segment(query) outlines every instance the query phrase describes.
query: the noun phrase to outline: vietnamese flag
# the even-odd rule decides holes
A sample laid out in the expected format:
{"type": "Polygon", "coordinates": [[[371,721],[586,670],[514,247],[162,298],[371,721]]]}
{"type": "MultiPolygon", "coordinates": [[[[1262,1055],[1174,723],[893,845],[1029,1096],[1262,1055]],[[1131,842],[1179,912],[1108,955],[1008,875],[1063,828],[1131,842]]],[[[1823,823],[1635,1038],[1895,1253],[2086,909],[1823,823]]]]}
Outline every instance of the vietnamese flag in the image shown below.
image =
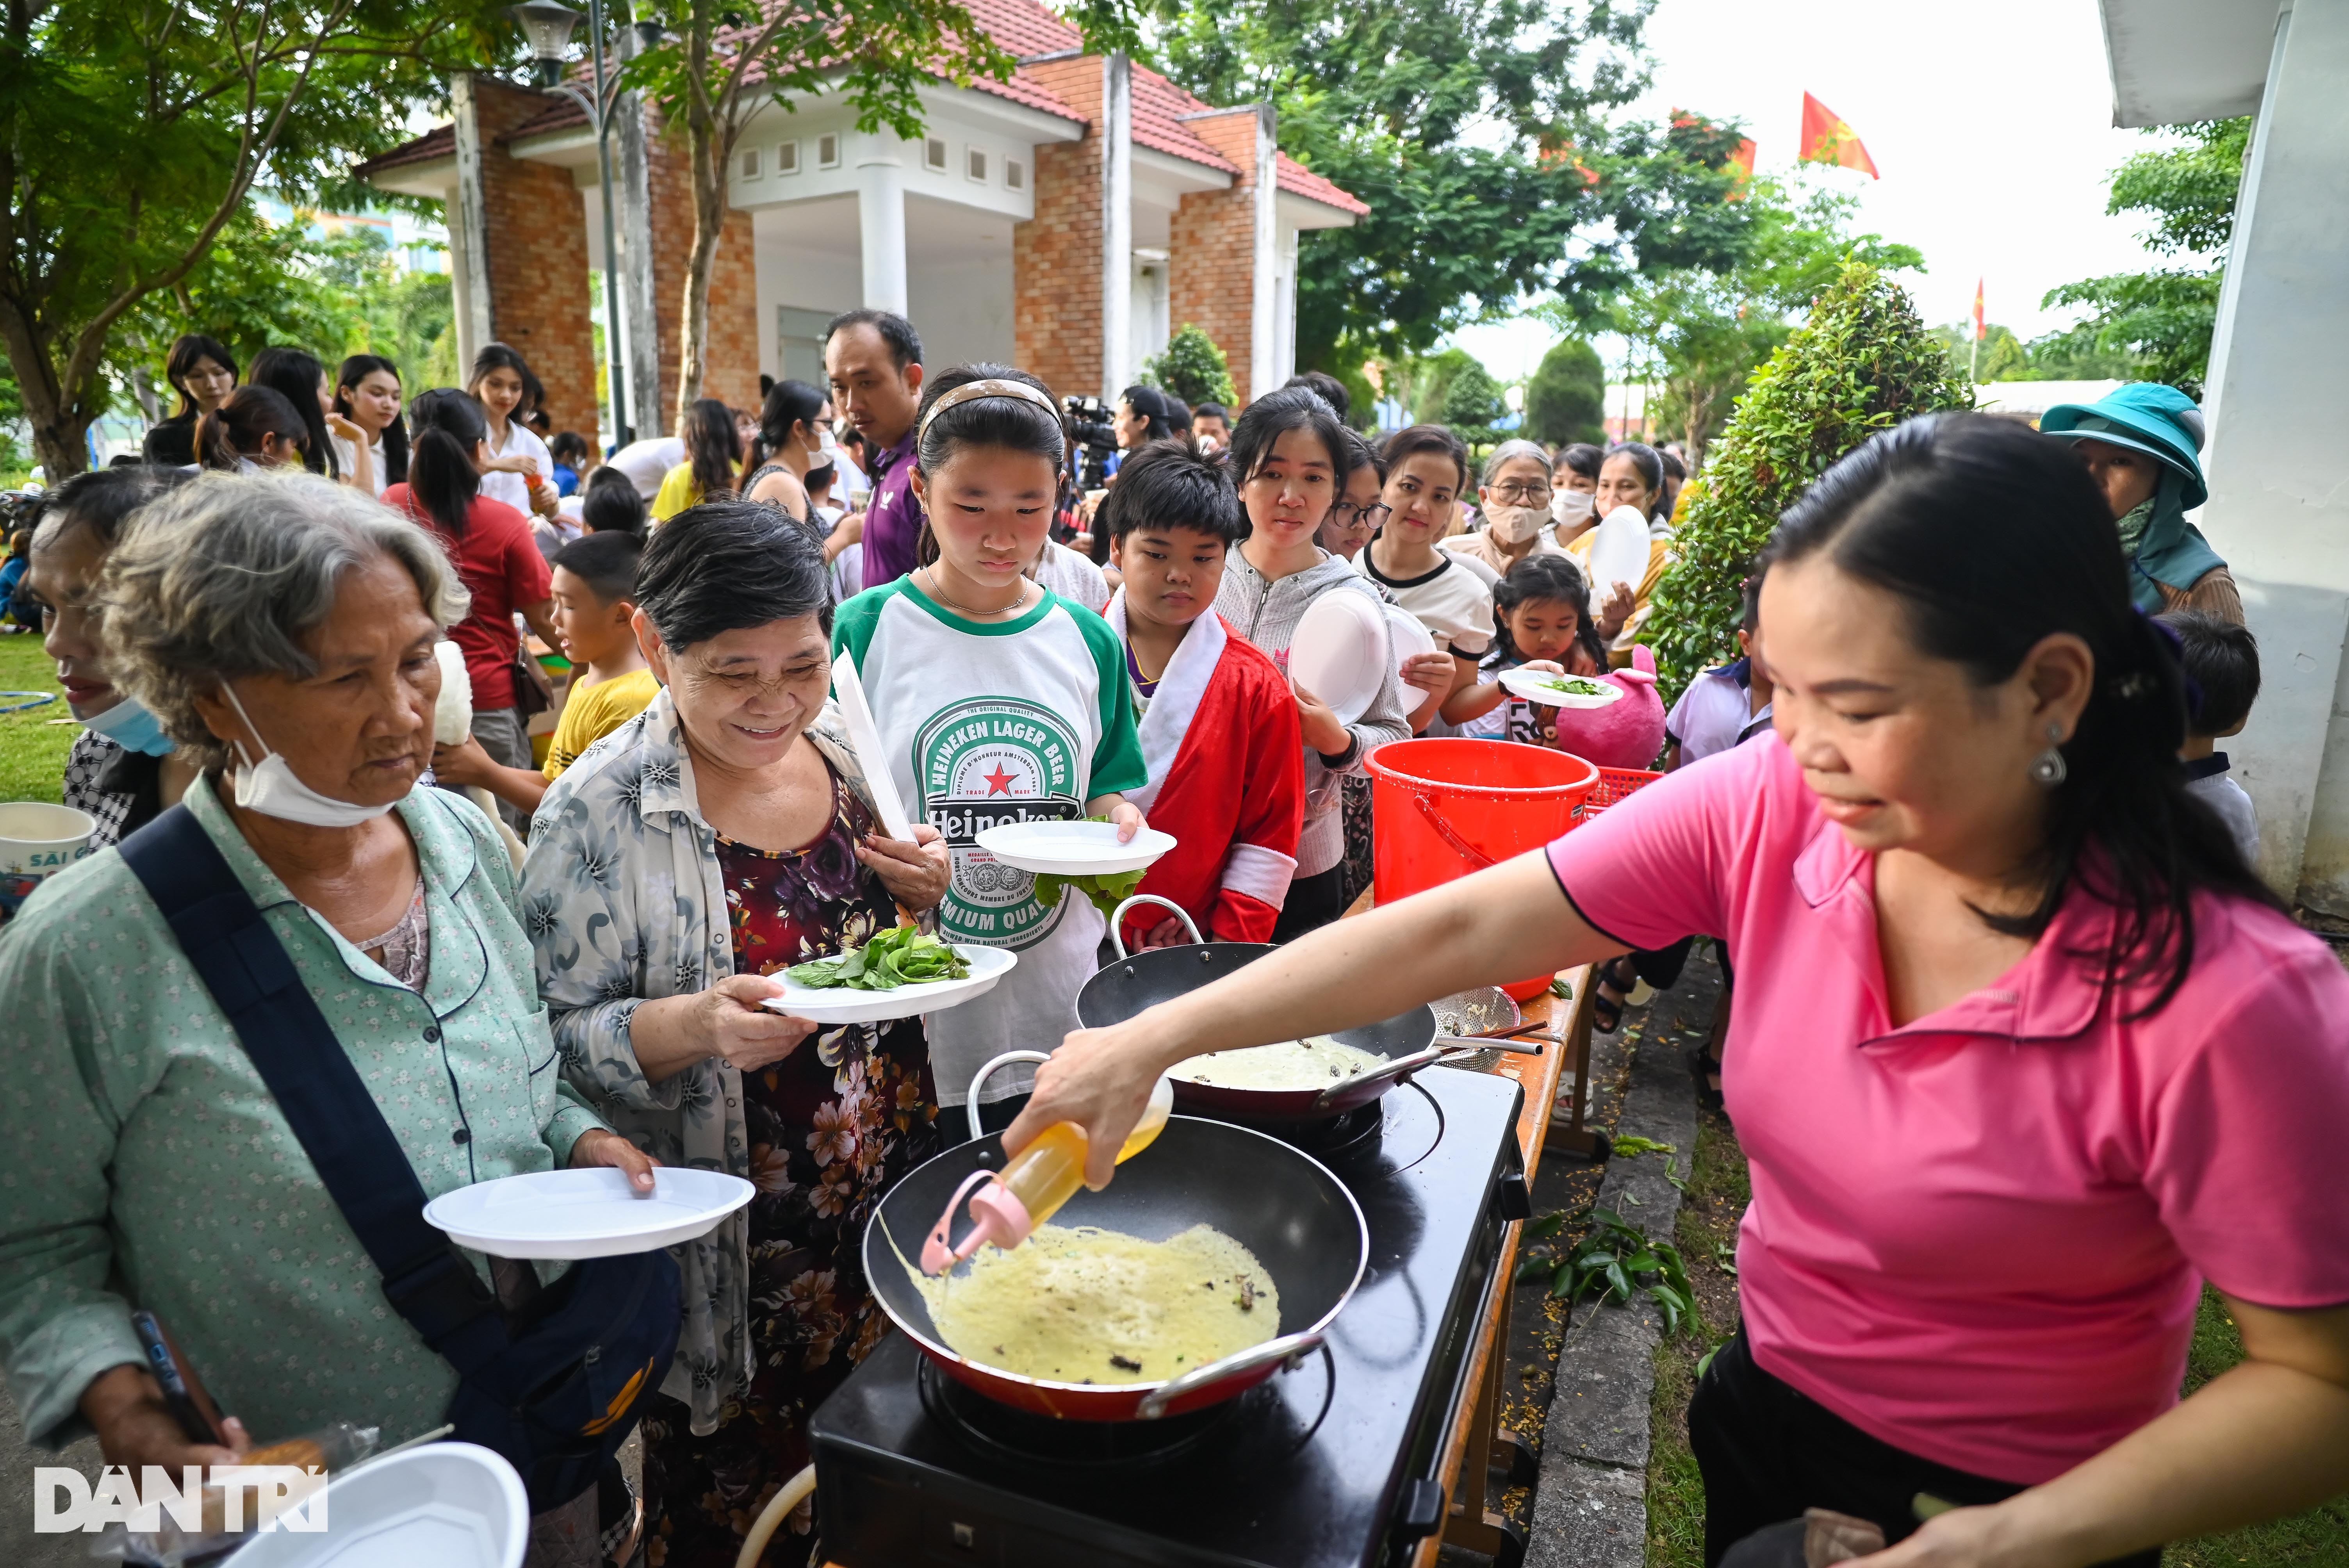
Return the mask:
{"type": "Polygon", "coordinates": [[[1806,91],[1804,96],[1799,156],[1802,160],[1826,162],[1866,172],[1872,178],[1881,178],[1854,129],[1806,91]]]}
{"type": "Polygon", "coordinates": [[[1757,150],[1757,144],[1753,139],[1742,139],[1729,160],[1730,164],[1741,171],[1741,183],[1753,178],[1754,170],[1757,150]]]}

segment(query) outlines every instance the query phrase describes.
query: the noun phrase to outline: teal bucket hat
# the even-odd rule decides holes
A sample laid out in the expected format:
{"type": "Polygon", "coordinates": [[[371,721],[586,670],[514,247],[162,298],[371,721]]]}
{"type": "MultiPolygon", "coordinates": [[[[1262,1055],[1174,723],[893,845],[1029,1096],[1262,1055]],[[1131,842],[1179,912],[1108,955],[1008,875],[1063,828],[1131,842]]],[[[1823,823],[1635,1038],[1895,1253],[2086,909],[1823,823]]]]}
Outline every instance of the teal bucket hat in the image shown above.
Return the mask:
{"type": "Polygon", "coordinates": [[[2203,504],[2208,491],[2198,459],[2206,431],[2199,407],[2181,391],[2161,383],[2124,384],[2093,405],[2063,404],[2048,409],[2039,421],[2041,433],[2068,440],[2096,439],[2145,453],[2178,475],[2183,482],[2180,506],[2189,509],[2203,504]]]}

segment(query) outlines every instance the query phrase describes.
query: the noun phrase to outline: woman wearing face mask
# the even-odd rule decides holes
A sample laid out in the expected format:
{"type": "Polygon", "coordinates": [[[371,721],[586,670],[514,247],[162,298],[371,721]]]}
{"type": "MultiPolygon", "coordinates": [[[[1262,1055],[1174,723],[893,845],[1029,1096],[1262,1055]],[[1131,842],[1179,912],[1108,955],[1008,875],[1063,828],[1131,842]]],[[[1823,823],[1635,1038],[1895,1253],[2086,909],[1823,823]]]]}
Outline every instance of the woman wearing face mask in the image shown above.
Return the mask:
{"type": "Polygon", "coordinates": [[[1517,562],[1536,553],[1564,553],[1552,525],[1553,465],[1544,449],[1530,440],[1516,439],[1502,443],[1485,460],[1481,472],[1480,499],[1486,523],[1482,530],[1444,539],[1442,545],[1465,561],[1485,568],[1488,583],[1497,583],[1517,562]]]}
{"type": "Polygon", "coordinates": [[[1688,1427],[1706,1491],[1706,1556],[1816,1505],[1868,1520],[1891,1542],[1867,1568],[2155,1567],[2162,1545],[2304,1510],[2349,1488],[2349,1198],[2338,1147],[2349,1116],[2349,975],[2246,866],[2225,823],[2192,794],[2179,762],[2189,699],[2175,646],[2137,607],[2106,500],[2068,452],[2019,424],[1967,413],[1922,418],[1870,438],[1788,510],[1765,552],[1759,624],[1774,685],[1774,731],[1657,781],[1549,846],[1317,934],[1112,1028],[1074,1033],[1039,1071],[1036,1097],[1002,1141],[1014,1153],[1053,1121],[1082,1123],[1100,1185],[1162,1071],[1183,1058],[1366,1024],[1451,992],[1714,932],[1728,941],[1739,975],[1723,1088],[1754,1176],[1738,1248],[1742,1325],[1699,1379],[1688,1427]],[[2249,1358],[2181,1400],[2178,1394],[2205,1279],[2222,1295],[2249,1358]],[[1955,1506],[1919,1524],[1918,1493],[1955,1506]]]}
{"type": "Polygon", "coordinates": [[[2244,617],[2239,591],[2225,562],[2182,513],[2208,498],[2198,456],[2205,437],[2199,407],[2178,389],[2157,383],[2125,384],[2095,405],[2059,405],[2042,418],[2041,432],[2070,443],[2108,500],[2130,567],[2133,601],[2148,613],[2193,608],[2240,625],[2244,617]]]}
{"type": "MultiPolygon", "coordinates": [[[[526,720],[519,711],[516,665],[521,642],[513,620],[518,613],[550,648],[563,645],[553,618],[552,573],[524,515],[486,495],[481,470],[489,461],[485,415],[469,395],[442,387],[424,393],[411,407],[413,438],[409,480],[387,490],[384,504],[403,511],[435,535],[452,560],[472,599],[469,612],[449,631],[462,651],[472,690],[472,735],[492,759],[512,769],[533,766],[526,720]]],[[[443,754],[459,764],[436,775],[444,787],[487,783],[464,774],[456,748],[443,754]]],[[[526,831],[529,820],[502,801],[498,809],[516,833],[526,831]]]]}
{"type": "Polygon", "coordinates": [[[885,1186],[936,1150],[936,1095],[921,1020],[820,1027],[761,1006],[781,989],[777,970],[851,947],[941,901],[951,876],[945,843],[926,826],[910,842],[885,838],[862,762],[827,707],[831,603],[823,561],[805,528],[769,506],[729,499],[682,511],[652,533],[636,576],[636,636],[662,686],[652,704],[562,774],[543,799],[523,879],[544,996],[572,1081],[663,1162],[726,1170],[758,1185],[749,1209],[676,1251],[688,1307],[678,1355],[646,1427],[647,1527],[675,1565],[732,1564],[760,1500],[807,1463],[806,1417],[887,1329],[861,1274],[862,1220],[885,1186]]]}
{"type": "MultiPolygon", "coordinates": [[[[107,560],[97,601],[112,673],[201,770],[181,801],[127,846],[196,880],[215,861],[259,915],[239,949],[306,994],[427,1199],[492,1178],[568,1166],[613,1166],[650,1192],[653,1163],[562,1086],[504,849],[472,806],[415,784],[428,762],[440,677],[432,646],[463,606],[463,591],[429,536],[347,488],[304,474],[267,480],[204,475],[141,509],[107,560]]],[[[0,1210],[0,1318],[7,1322],[5,1378],[31,1439],[47,1446],[93,1428],[110,1465],[230,1465],[246,1449],[345,1421],[380,1429],[386,1445],[427,1437],[449,1419],[458,1374],[387,1301],[383,1280],[211,985],[190,973],[178,931],[208,929],[201,908],[170,924],[122,847],[110,847],[44,881],[0,943],[0,995],[35,1000],[41,1022],[11,1038],[11,1064],[45,1088],[0,1099],[0,1134],[23,1163],[0,1210]],[[155,1312],[229,1419],[222,1445],[192,1443],[167,1408],[130,1322],[133,1305],[155,1312]]],[[[561,1274],[463,1253],[467,1266],[516,1311],[561,1274]]],[[[595,1542],[592,1486],[538,1526],[595,1542]]]]}
{"type": "Polygon", "coordinates": [[[177,412],[150,428],[142,444],[143,461],[155,467],[185,468],[197,462],[194,437],[197,418],[217,408],[238,385],[238,364],[226,346],[205,335],[183,335],[173,342],[167,363],[167,379],[180,397],[177,412]]]}
{"type": "Polygon", "coordinates": [[[128,468],[94,470],[71,478],[46,497],[33,541],[27,581],[43,609],[44,645],[73,716],[86,727],[75,738],[65,770],[63,804],[88,812],[97,823],[94,845],[113,844],[180,799],[197,771],[191,755],[178,752],[153,713],[114,684],[92,606],[104,564],[135,512],[185,480],[171,470],[128,468]]]}
{"type": "Polygon", "coordinates": [[[348,356],[340,365],[330,416],[349,428],[336,428],[332,438],[347,482],[380,498],[389,486],[408,480],[408,434],[401,421],[401,381],[395,363],[381,356],[364,354],[348,356]]]}
{"type": "MultiPolygon", "coordinates": [[[[804,381],[787,379],[776,383],[765,397],[741,491],[746,499],[771,505],[803,522],[813,521],[804,482],[811,469],[821,458],[823,436],[831,428],[823,392],[804,381]]],[[[827,561],[838,552],[827,550],[827,561]]]]}

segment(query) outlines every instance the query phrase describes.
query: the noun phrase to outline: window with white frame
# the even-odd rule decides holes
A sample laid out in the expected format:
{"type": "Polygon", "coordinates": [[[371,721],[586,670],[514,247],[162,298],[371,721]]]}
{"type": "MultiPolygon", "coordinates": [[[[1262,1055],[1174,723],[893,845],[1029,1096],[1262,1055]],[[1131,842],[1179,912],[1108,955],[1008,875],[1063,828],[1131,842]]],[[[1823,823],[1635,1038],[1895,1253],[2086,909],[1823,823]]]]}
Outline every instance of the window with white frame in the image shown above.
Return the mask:
{"type": "Polygon", "coordinates": [[[925,139],[925,165],[929,170],[944,173],[947,167],[947,145],[943,139],[931,137],[925,139]]]}
{"type": "Polygon", "coordinates": [[[968,180],[984,184],[988,179],[988,153],[977,148],[968,148],[967,151],[966,171],[968,180]]]}
{"type": "Polygon", "coordinates": [[[800,169],[800,143],[795,140],[781,142],[776,148],[775,168],[779,176],[797,174],[800,169]]]}
{"type": "Polygon", "coordinates": [[[817,139],[818,165],[820,169],[837,169],[841,162],[841,139],[838,133],[825,133],[817,139]]]}
{"type": "Polygon", "coordinates": [[[1004,179],[1006,187],[1010,190],[1018,191],[1025,188],[1025,169],[1022,160],[1007,159],[1004,162],[1004,179]]]}
{"type": "Polygon", "coordinates": [[[762,177],[762,159],[761,150],[755,146],[741,150],[739,160],[739,177],[744,181],[754,181],[762,177]]]}

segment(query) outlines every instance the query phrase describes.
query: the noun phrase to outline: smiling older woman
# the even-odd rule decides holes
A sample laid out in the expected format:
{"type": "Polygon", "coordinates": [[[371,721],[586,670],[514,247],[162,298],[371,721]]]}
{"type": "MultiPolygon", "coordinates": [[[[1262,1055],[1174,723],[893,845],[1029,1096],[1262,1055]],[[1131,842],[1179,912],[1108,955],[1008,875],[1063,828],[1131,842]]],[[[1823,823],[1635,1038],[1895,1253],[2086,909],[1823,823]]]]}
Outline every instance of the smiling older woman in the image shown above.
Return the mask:
{"type": "MultiPolygon", "coordinates": [[[[439,676],[432,646],[464,607],[464,593],[431,539],[366,497],[320,478],[202,477],[140,511],[107,561],[98,600],[112,676],[203,769],[181,802],[258,907],[357,1071],[429,1198],[483,1181],[567,1164],[617,1164],[650,1185],[650,1162],[561,1085],[503,849],[471,805],[416,785],[429,758],[439,676]]],[[[121,851],[110,847],[46,882],[0,939],[0,990],[19,1010],[11,1066],[24,1091],[0,1100],[12,1174],[0,1190],[0,1351],[32,1441],[55,1446],[95,1427],[109,1463],[229,1463],[225,1449],[191,1445],[165,1408],[129,1320],[131,1303],[158,1313],[222,1408],[267,1441],[341,1421],[379,1426],[396,1442],[440,1426],[458,1377],[385,1302],[379,1277],[263,1078],[121,851]]],[[[526,1268],[472,1259],[509,1301],[533,1289],[526,1268]]]]}
{"type": "Polygon", "coordinates": [[[618,1128],[667,1162],[712,1167],[751,1178],[760,1191],[747,1212],[679,1250],[687,1314],[676,1365],[646,1424],[647,1527],[659,1532],[670,1563],[731,1563],[762,1495],[807,1462],[803,1418],[876,1342],[886,1323],[864,1286],[857,1251],[864,1219],[888,1183],[932,1151],[936,1096],[919,1020],[824,1028],[765,1010],[780,968],[850,947],[944,897],[950,874],[944,843],[925,825],[913,843],[883,839],[863,767],[828,709],[830,594],[822,548],[801,523],[762,503],[721,500],[681,511],[652,536],[636,579],[636,634],[664,689],[643,713],[593,748],[550,788],[538,811],[523,874],[524,907],[568,1074],[618,1128]]]}

